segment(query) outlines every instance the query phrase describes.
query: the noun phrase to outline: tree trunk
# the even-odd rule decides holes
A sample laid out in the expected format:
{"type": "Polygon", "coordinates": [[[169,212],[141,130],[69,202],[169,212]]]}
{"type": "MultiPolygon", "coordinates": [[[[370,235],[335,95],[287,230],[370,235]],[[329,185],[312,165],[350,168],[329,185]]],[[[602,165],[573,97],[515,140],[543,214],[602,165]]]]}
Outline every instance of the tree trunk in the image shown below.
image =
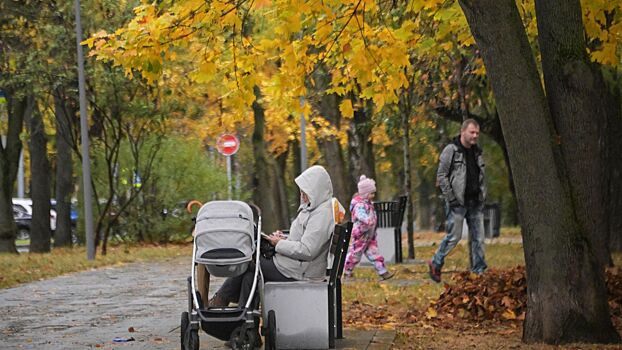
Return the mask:
{"type": "Polygon", "coordinates": [[[435,207],[435,203],[432,203],[432,200],[436,200],[435,196],[435,183],[429,180],[424,173],[418,172],[420,181],[418,189],[419,194],[417,212],[418,210],[418,228],[421,230],[429,230],[433,229],[432,222],[433,213],[432,209],[435,207]]]}
{"type": "Polygon", "coordinates": [[[275,177],[275,183],[278,195],[277,199],[278,201],[278,216],[279,220],[278,225],[281,228],[289,228],[290,224],[289,203],[287,193],[287,187],[285,181],[285,176],[287,168],[287,161],[289,149],[278,156],[275,161],[274,167],[276,176],[275,177]]]}
{"type": "Polygon", "coordinates": [[[254,159],[253,196],[253,200],[262,209],[262,230],[265,232],[272,232],[283,227],[279,227],[278,213],[278,206],[275,200],[274,185],[275,181],[271,163],[266,154],[266,150],[264,137],[265,129],[265,113],[264,109],[261,105],[261,95],[259,87],[255,87],[254,91],[256,99],[252,106],[254,118],[254,129],[252,138],[254,159]]]}
{"type": "Polygon", "coordinates": [[[73,188],[72,173],[73,165],[72,161],[71,128],[71,117],[75,114],[67,100],[62,88],[59,87],[54,90],[54,96],[56,123],[56,148],[57,152],[56,163],[56,214],[57,212],[55,239],[54,244],[55,247],[66,246],[71,246],[72,242],[72,229],[70,213],[71,209],[71,195],[73,188]]]}
{"type": "Polygon", "coordinates": [[[12,199],[14,183],[17,175],[19,157],[22,150],[22,143],[20,139],[24,123],[24,116],[32,106],[28,102],[26,98],[15,99],[11,90],[3,89],[7,96],[8,126],[8,130],[6,140],[6,145],[0,142],[0,253],[17,253],[15,242],[17,227],[14,220],[12,206],[12,199]]]}
{"type": "Polygon", "coordinates": [[[361,107],[354,112],[354,116],[348,130],[348,145],[350,160],[349,168],[350,170],[351,180],[354,184],[358,183],[358,180],[361,175],[365,175],[369,178],[376,179],[375,168],[375,162],[373,150],[373,145],[371,139],[371,132],[373,128],[371,114],[371,106],[367,105],[361,107]]]}
{"type": "Polygon", "coordinates": [[[406,113],[402,113],[403,145],[404,171],[404,193],[407,197],[406,214],[406,221],[407,223],[406,230],[408,246],[408,259],[415,259],[414,240],[414,228],[413,224],[414,218],[414,203],[412,193],[411,161],[410,152],[410,124],[409,117],[412,109],[410,103],[406,113]]]}
{"type": "Polygon", "coordinates": [[[33,206],[30,239],[30,252],[50,252],[51,246],[50,211],[51,207],[50,202],[50,168],[47,156],[47,143],[42,116],[36,105],[35,96],[29,96],[29,103],[35,104],[33,112],[30,116],[26,116],[30,130],[30,143],[31,195],[33,206]]]}
{"type": "MultiPolygon", "coordinates": [[[[619,337],[611,323],[603,272],[589,245],[588,232],[579,223],[574,208],[567,171],[553,129],[553,123],[536,65],[519,13],[513,0],[459,0],[481,52],[497,103],[500,119],[514,177],[521,222],[527,274],[528,300],[523,336],[525,342],[565,343],[570,342],[607,342],[618,341],[619,337]]],[[[552,20],[540,17],[539,21],[552,20]]]]}
{"type": "MultiPolygon", "coordinates": [[[[332,133],[320,137],[316,140],[324,158],[333,186],[335,196],[344,206],[348,206],[351,198],[355,190],[354,185],[347,173],[343,152],[337,135],[332,133]]],[[[336,93],[325,93],[330,84],[330,76],[325,67],[318,68],[314,75],[315,85],[311,87],[318,98],[310,98],[311,103],[316,107],[322,117],[329,122],[330,127],[339,132],[341,125],[341,116],[339,112],[339,104],[341,99],[336,93]]]]}
{"type": "MultiPolygon", "coordinates": [[[[354,192],[354,186],[347,175],[346,170],[345,163],[342,151],[338,138],[335,136],[328,136],[317,139],[317,142],[322,152],[333,186],[335,197],[345,206],[349,205],[350,199],[354,192]]],[[[327,119],[338,131],[339,127],[335,119],[339,116],[331,116],[331,118],[327,119]]],[[[323,116],[327,116],[326,111],[322,111],[323,116]]],[[[338,111],[338,107],[333,106],[335,111],[338,111]]],[[[326,96],[322,99],[329,98],[330,97],[326,96]]]]}
{"type": "Polygon", "coordinates": [[[619,214],[622,212],[622,151],[622,136],[622,117],[613,115],[610,115],[607,127],[609,134],[607,141],[607,147],[606,162],[609,172],[609,193],[607,199],[607,214],[609,231],[610,251],[622,251],[622,215],[619,214]]]}
{"type": "MultiPolygon", "coordinates": [[[[615,78],[612,84],[615,98],[614,103],[618,110],[618,115],[609,114],[608,124],[606,129],[609,131],[607,142],[606,163],[609,170],[609,192],[607,200],[608,222],[611,251],[622,251],[622,215],[619,215],[622,210],[622,152],[619,152],[622,148],[622,117],[620,109],[622,109],[622,76],[618,73],[614,73],[615,78]]],[[[609,70],[615,70],[615,68],[609,70]]]]}
{"type": "Polygon", "coordinates": [[[570,182],[573,204],[580,225],[586,229],[597,260],[602,267],[609,263],[609,254],[607,216],[605,197],[608,191],[608,175],[604,161],[606,132],[605,128],[609,113],[616,113],[608,108],[612,100],[601,74],[590,62],[587,54],[581,10],[580,0],[536,0],[539,39],[547,98],[556,130],[560,138],[561,148],[570,182]]]}

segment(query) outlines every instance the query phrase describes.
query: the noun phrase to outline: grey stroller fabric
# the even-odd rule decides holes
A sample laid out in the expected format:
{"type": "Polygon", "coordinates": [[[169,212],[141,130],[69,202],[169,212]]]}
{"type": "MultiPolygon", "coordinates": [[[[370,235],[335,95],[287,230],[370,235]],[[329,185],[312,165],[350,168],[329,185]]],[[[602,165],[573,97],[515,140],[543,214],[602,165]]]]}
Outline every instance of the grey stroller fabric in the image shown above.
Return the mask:
{"type": "Polygon", "coordinates": [[[245,272],[252,259],[252,255],[255,250],[253,212],[249,205],[241,201],[211,201],[202,206],[197,215],[195,229],[195,241],[196,249],[194,259],[196,263],[205,265],[210,274],[220,277],[232,277],[237,276],[245,272]]]}

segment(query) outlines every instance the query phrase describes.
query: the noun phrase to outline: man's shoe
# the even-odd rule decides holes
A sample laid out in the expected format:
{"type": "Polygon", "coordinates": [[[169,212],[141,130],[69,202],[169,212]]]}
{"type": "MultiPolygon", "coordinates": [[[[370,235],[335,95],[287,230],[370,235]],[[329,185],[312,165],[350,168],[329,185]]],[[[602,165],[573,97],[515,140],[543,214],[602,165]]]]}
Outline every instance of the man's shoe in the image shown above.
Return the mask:
{"type": "Polygon", "coordinates": [[[430,259],[427,263],[429,268],[429,275],[432,280],[437,283],[441,283],[441,269],[437,267],[436,266],[430,259]]]}
{"type": "Polygon", "coordinates": [[[381,281],[384,281],[389,279],[395,276],[395,273],[387,271],[381,275],[380,274],[381,281]]]}

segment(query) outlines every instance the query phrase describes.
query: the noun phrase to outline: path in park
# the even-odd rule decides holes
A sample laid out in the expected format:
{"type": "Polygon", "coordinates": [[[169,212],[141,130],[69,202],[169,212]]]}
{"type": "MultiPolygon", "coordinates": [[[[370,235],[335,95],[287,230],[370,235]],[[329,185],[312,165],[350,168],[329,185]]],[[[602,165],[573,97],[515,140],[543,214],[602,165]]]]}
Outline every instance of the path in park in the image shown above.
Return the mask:
{"type": "MultiPolygon", "coordinates": [[[[33,349],[179,349],[179,331],[180,313],[186,309],[186,279],[190,271],[189,258],[177,258],[155,264],[137,263],[82,272],[22,285],[15,288],[0,290],[0,348],[33,349]],[[134,341],[126,343],[113,343],[115,337],[127,338],[134,337],[134,341]]],[[[389,349],[395,337],[395,332],[379,331],[355,331],[345,329],[345,339],[336,343],[339,349],[389,349]]],[[[223,342],[201,333],[201,349],[224,349],[223,342]]],[[[443,234],[430,235],[416,240],[418,247],[438,244],[443,234]]],[[[520,237],[500,237],[486,243],[520,243],[520,237]]],[[[222,283],[223,279],[212,279],[213,290],[222,283]]],[[[424,263],[421,261],[404,261],[411,264],[424,263]]],[[[397,279],[391,283],[401,283],[397,279]]]]}
{"type": "MultiPolygon", "coordinates": [[[[0,290],[0,348],[16,349],[179,349],[179,332],[180,313],[186,309],[186,279],[190,271],[189,258],[177,258],[159,263],[137,263],[82,272],[27,284],[13,288],[0,290]],[[112,340],[118,337],[125,338],[134,337],[134,342],[116,343],[112,340]]],[[[344,330],[345,339],[338,342],[338,349],[389,349],[395,337],[395,332],[385,331],[362,331],[344,330]]],[[[223,342],[201,333],[201,349],[225,349],[223,342]]],[[[214,289],[222,283],[222,279],[212,279],[214,289]]]]}

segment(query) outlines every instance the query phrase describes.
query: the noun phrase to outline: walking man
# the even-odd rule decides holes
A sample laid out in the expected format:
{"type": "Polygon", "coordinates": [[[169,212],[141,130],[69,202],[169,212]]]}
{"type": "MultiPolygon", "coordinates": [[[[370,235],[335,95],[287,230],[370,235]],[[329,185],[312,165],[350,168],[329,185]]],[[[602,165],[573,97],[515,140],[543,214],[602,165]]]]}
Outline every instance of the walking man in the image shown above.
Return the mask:
{"type": "Polygon", "coordinates": [[[430,278],[437,283],[441,281],[441,271],[444,264],[444,259],[460,240],[465,218],[469,231],[470,267],[473,272],[480,274],[484,272],[487,267],[484,254],[484,240],[483,207],[486,195],[486,190],[484,178],[484,162],[481,149],[477,145],[480,129],[479,125],[474,119],[467,119],[462,123],[460,135],[444,148],[441,154],[437,174],[438,183],[449,208],[447,232],[431,261],[428,261],[430,278]]]}

